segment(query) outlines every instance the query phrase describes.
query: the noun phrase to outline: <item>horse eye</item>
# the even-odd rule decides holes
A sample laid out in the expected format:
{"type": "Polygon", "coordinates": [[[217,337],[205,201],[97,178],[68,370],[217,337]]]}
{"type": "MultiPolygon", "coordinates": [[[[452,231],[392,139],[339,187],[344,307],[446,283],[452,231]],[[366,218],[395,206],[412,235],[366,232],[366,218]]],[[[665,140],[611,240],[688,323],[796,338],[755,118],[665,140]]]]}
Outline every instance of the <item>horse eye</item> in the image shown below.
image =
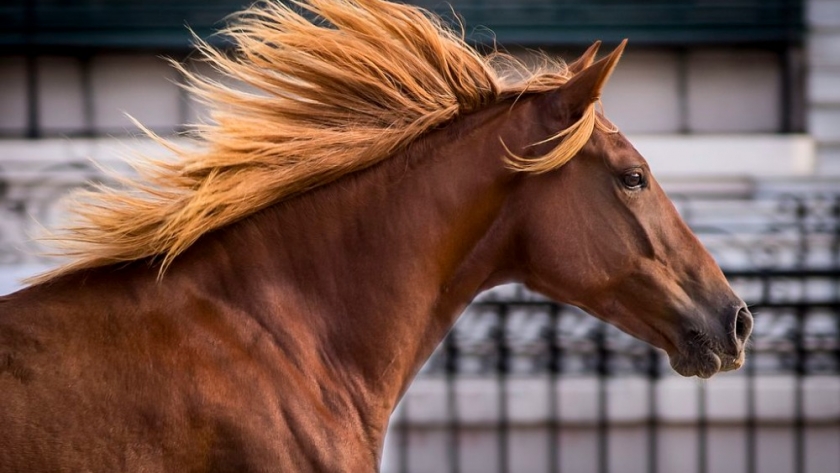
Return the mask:
{"type": "Polygon", "coordinates": [[[622,179],[624,186],[630,189],[639,189],[645,185],[645,181],[644,177],[641,172],[633,171],[632,172],[628,172],[623,175],[622,179]]]}

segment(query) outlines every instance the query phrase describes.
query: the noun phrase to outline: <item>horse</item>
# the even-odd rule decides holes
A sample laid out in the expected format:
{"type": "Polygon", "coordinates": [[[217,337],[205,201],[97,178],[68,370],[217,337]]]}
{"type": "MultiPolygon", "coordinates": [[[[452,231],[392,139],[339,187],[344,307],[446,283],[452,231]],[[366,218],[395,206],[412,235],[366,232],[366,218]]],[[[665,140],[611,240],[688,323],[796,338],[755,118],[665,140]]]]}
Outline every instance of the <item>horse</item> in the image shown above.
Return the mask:
{"type": "Polygon", "coordinates": [[[704,377],[741,367],[753,320],[745,304],[732,290],[716,263],[681,219],[640,154],[599,109],[599,97],[627,42],[596,62],[598,41],[570,65],[551,58],[530,69],[503,52],[479,53],[441,19],[417,7],[374,0],[308,0],[289,5],[261,3],[234,17],[226,30],[234,49],[225,52],[199,40],[198,48],[215,69],[249,87],[200,76],[177,64],[195,94],[214,106],[210,121],[195,126],[192,147],[152,136],[173,152],[169,159],[138,163],[138,174],[115,185],[84,190],[69,201],[74,217],[49,236],[66,259],[63,265],[0,300],[0,472],[131,471],[156,472],[343,472],[378,471],[388,418],[418,370],[476,293],[503,283],[518,282],[557,301],[572,304],[665,351],[679,375],[704,377]]]}

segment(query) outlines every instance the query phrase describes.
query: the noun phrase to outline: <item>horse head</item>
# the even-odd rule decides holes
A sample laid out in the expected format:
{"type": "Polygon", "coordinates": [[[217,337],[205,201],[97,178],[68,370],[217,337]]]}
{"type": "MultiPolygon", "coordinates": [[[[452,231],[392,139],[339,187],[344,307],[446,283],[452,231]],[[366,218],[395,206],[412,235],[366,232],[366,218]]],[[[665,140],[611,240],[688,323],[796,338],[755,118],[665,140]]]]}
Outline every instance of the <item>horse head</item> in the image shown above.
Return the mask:
{"type": "MultiPolygon", "coordinates": [[[[739,368],[743,364],[745,345],[752,328],[752,317],[744,302],[733,292],[718,265],[689,229],[653,175],[644,157],[603,116],[597,115],[599,124],[574,157],[562,166],[542,172],[523,174],[517,191],[515,209],[516,248],[514,253],[521,279],[529,287],[558,301],[573,304],[668,353],[672,367],[681,375],[707,377],[716,373],[739,368]]],[[[535,121],[543,138],[580,122],[589,108],[593,107],[621,54],[624,43],[610,55],[592,64],[597,44],[569,68],[577,74],[556,90],[538,95],[535,121]]],[[[553,144],[549,138],[528,151],[536,155],[545,154],[553,144]]]]}

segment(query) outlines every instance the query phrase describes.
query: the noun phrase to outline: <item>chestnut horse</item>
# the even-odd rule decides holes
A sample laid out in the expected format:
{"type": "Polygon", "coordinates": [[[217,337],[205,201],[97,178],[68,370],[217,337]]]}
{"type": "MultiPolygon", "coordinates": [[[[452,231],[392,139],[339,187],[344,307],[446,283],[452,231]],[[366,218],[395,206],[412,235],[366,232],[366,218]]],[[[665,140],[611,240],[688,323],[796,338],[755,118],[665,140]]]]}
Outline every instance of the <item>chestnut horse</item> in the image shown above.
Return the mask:
{"type": "Polygon", "coordinates": [[[741,366],[752,319],[742,300],[734,294],[717,265],[680,218],[639,153],[594,107],[625,45],[595,63],[596,44],[570,66],[549,60],[538,70],[527,71],[513,57],[479,55],[431,15],[415,7],[372,0],[310,0],[295,7],[312,11],[319,21],[275,3],[248,9],[227,31],[238,47],[231,55],[202,44],[205,57],[221,72],[252,87],[243,90],[188,73],[194,91],[215,107],[211,123],[196,129],[197,148],[181,149],[169,143],[175,159],[144,164],[139,177],[122,179],[127,188],[101,189],[81,195],[74,222],[53,237],[67,244],[68,264],[0,300],[0,472],[186,472],[235,471],[376,472],[390,415],[417,371],[477,292],[514,280],[561,302],[575,305],[668,353],[673,368],[682,375],[706,377],[741,366]]]}

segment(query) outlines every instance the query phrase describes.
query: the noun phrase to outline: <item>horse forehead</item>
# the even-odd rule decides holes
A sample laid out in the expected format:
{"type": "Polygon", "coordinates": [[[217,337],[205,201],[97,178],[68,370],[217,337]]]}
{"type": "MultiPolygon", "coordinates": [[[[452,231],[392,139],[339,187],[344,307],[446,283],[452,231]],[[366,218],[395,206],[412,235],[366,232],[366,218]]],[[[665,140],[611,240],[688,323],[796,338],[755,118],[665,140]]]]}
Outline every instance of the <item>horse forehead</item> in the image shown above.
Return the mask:
{"type": "Polygon", "coordinates": [[[627,137],[620,131],[606,131],[596,128],[593,132],[588,143],[590,150],[610,161],[617,161],[621,163],[628,164],[644,165],[646,162],[627,137]]]}

